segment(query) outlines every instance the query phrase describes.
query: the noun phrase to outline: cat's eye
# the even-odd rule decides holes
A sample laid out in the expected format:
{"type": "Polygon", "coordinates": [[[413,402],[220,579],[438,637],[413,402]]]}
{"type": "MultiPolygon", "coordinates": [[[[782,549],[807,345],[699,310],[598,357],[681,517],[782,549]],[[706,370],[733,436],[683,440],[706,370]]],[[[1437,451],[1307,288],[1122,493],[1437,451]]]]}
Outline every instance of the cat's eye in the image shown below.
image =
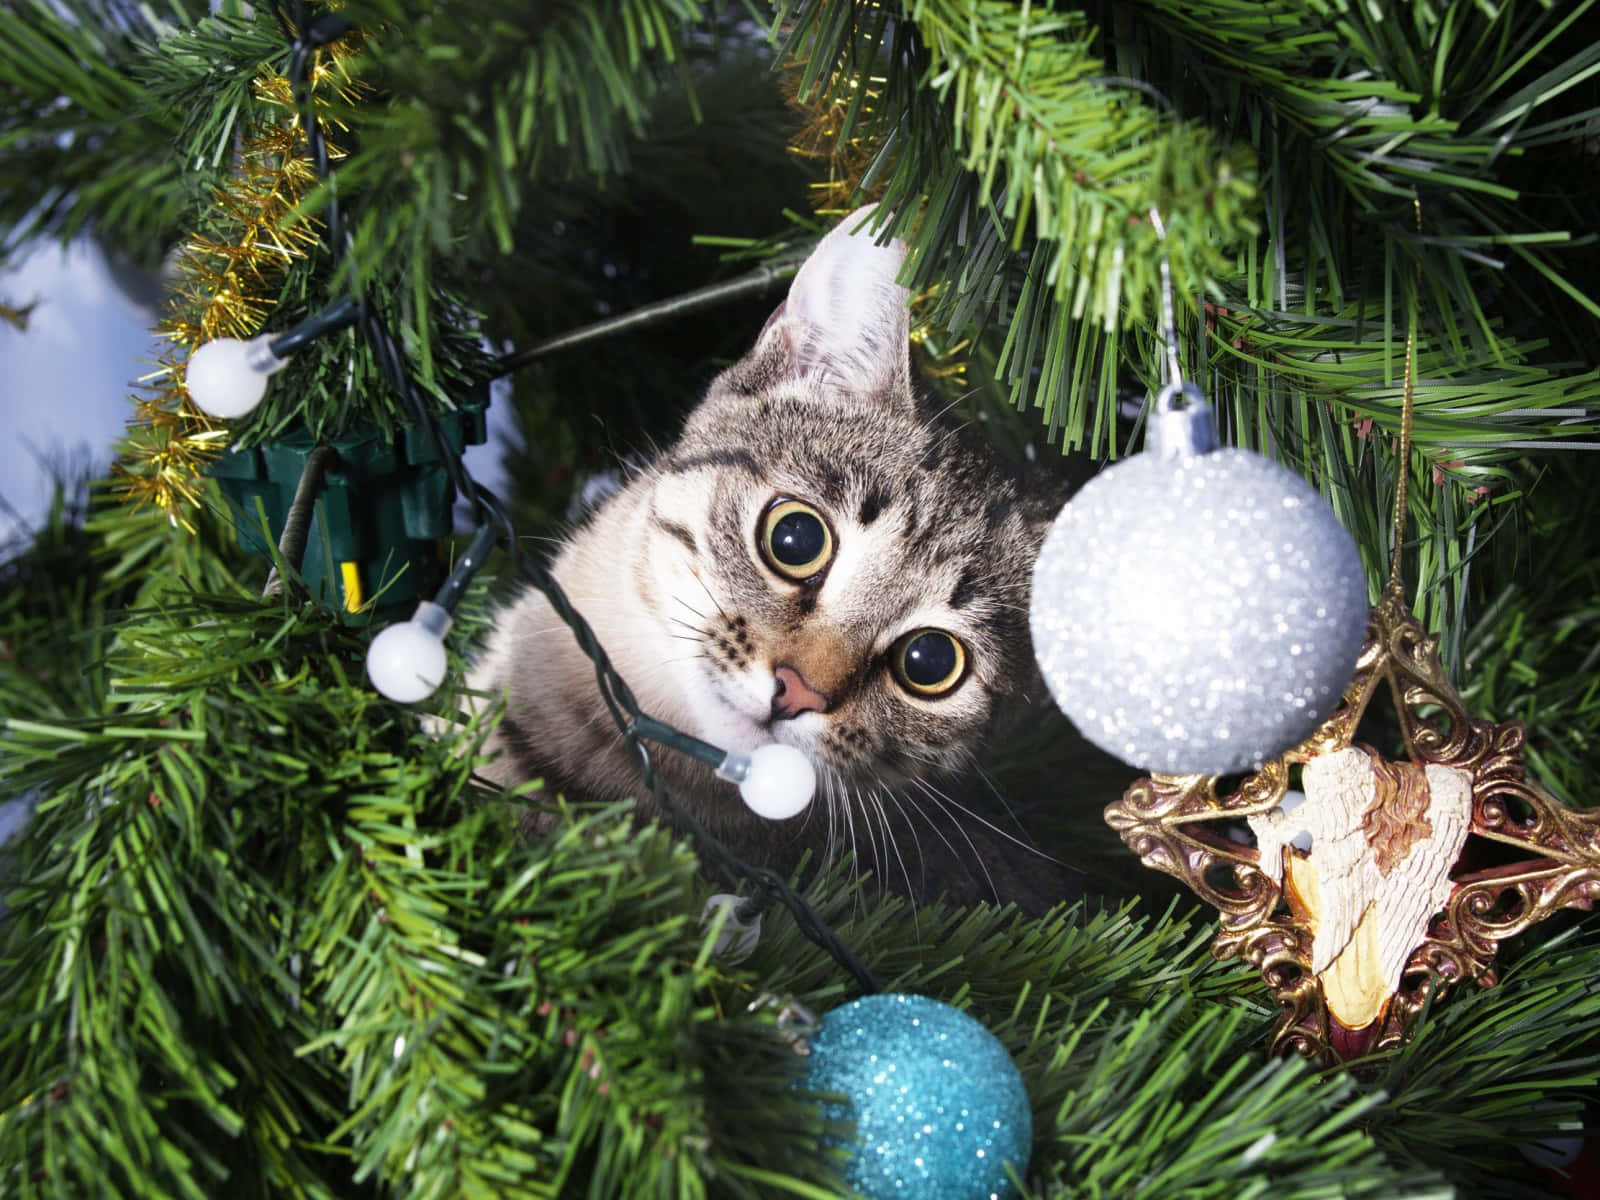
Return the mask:
{"type": "Polygon", "coordinates": [[[967,666],[966,650],[960,641],[946,632],[932,629],[920,629],[904,635],[895,643],[890,656],[891,667],[897,680],[912,694],[926,698],[934,698],[951,693],[964,678],[967,666]]]}
{"type": "Polygon", "coordinates": [[[815,576],[826,567],[834,552],[833,537],[827,523],[815,509],[799,500],[780,499],[766,509],[761,526],[760,547],[765,560],[778,574],[794,582],[803,582],[815,576]]]}

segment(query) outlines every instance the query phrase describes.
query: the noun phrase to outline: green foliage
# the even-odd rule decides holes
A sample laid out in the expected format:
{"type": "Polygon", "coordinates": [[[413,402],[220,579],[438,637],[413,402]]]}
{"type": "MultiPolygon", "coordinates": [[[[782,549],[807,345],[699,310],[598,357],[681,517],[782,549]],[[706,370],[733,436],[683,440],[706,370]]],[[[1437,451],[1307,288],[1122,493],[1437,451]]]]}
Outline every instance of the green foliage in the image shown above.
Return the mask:
{"type": "MultiPolygon", "coordinates": [[[[1237,131],[1259,149],[1264,226],[1203,307],[1191,299],[1180,329],[1202,383],[1223,410],[1232,438],[1285,457],[1321,486],[1364,549],[1375,588],[1387,568],[1387,518],[1397,469],[1388,440],[1399,430],[1406,332],[1417,333],[1416,446],[1409,513],[1411,580],[1422,619],[1445,636],[1445,662],[1459,671],[1467,615],[1478,594],[1468,568],[1502,524],[1509,506],[1529,480],[1529,451],[1591,448],[1596,420],[1593,257],[1585,252],[1596,223],[1593,196],[1574,182],[1592,169],[1581,131],[1600,109],[1592,46],[1579,18],[1591,5],[1422,3],[1384,14],[1369,5],[1323,0],[1272,6],[1154,1],[1137,8],[1100,6],[1109,62],[1161,89],[1184,115],[1237,131]]],[[[1142,350],[1144,380],[1153,379],[1154,344],[1142,350]]]]}
{"type": "Polygon", "coordinates": [[[1598,216],[1590,190],[1568,185],[1593,170],[1584,134],[1600,105],[1581,5],[1446,3],[1409,5],[1397,16],[1338,0],[1267,6],[1237,3],[1066,6],[907,0],[899,5],[788,3],[785,51],[802,62],[801,93],[841,104],[840,143],[860,142],[875,155],[862,182],[897,210],[896,230],[912,244],[914,286],[946,285],[933,313],[964,337],[999,344],[994,380],[1013,403],[1040,410],[1047,440],[1107,455],[1132,442],[1119,408],[1163,379],[1163,340],[1155,335],[1161,249],[1171,262],[1185,366],[1218,405],[1228,439],[1282,457],[1320,486],[1364,547],[1374,594],[1386,571],[1394,463],[1387,440],[1399,429],[1406,330],[1418,333],[1415,487],[1410,502],[1413,589],[1429,627],[1448,631],[1446,661],[1459,669],[1461,623],[1474,597],[1467,565],[1501,524],[1496,500],[1513,502],[1527,479],[1527,451],[1592,445],[1597,422],[1592,255],[1582,254],[1598,216]],[[1159,209],[1168,233],[1159,244],[1146,214],[1159,209]]]}
{"type": "MultiPolygon", "coordinates": [[[[367,52],[354,67],[380,90],[380,97],[361,99],[337,114],[352,130],[357,150],[340,170],[340,187],[362,196],[349,253],[356,280],[361,284],[403,265],[404,292],[410,297],[407,325],[424,329],[435,270],[460,255],[475,261],[511,254],[523,207],[538,197],[541,185],[581,180],[591,188],[602,187],[626,168],[631,144],[643,137],[652,102],[680,60],[679,46],[690,28],[705,21],[710,7],[699,0],[619,0],[603,5],[572,2],[465,3],[442,7],[399,0],[370,0],[350,6],[345,15],[370,32],[367,52]]],[[[314,214],[333,193],[324,188],[306,206],[314,214]]],[[[431,349],[425,337],[417,347],[425,364],[431,349]]]]}
{"type": "Polygon", "coordinates": [[[120,629],[121,659],[112,659],[106,717],[6,721],[3,743],[7,791],[39,790],[38,812],[20,851],[4,936],[7,1077],[2,1131],[10,1192],[81,1195],[103,1185],[125,1194],[204,1195],[236,1169],[264,1193],[313,1190],[328,1165],[294,1145],[310,1113],[326,1119],[338,1103],[337,1080],[313,1058],[298,1066],[277,1047],[277,1030],[303,1041],[313,1028],[288,998],[295,982],[285,967],[281,881],[299,885],[300,823],[280,820],[296,779],[285,750],[308,738],[309,729],[279,727],[279,738],[254,722],[304,669],[303,653],[323,647],[285,639],[237,618],[242,601],[156,610],[120,629]],[[260,779],[235,751],[254,742],[260,779]],[[73,1149],[91,1140],[103,1148],[99,1162],[73,1149]],[[29,937],[40,927],[57,930],[46,948],[29,937]],[[256,1008],[262,1019],[240,1020],[240,1008],[256,1008]],[[210,694],[214,681],[237,685],[210,694]]]}
{"type": "Polygon", "coordinates": [[[1527,758],[1536,776],[1569,803],[1593,809],[1595,747],[1600,744],[1600,626],[1600,551],[1593,515],[1600,504],[1600,481],[1578,464],[1558,461],[1519,499],[1516,562],[1487,573],[1491,582],[1463,639],[1463,695],[1472,710],[1499,720],[1519,720],[1528,728],[1527,758]]]}
{"type": "MultiPolygon", "coordinates": [[[[529,842],[512,834],[512,813],[471,781],[480,728],[436,739],[364,686],[361,639],[328,615],[233,588],[214,596],[134,570],[113,595],[60,552],[60,526],[1,613],[9,644],[96,646],[104,681],[79,703],[33,704],[0,726],[0,781],[40,796],[39,812],[12,865],[0,951],[0,1148],[8,1193],[208,1195],[226,1188],[252,1195],[833,1195],[818,1111],[788,1086],[794,1060],[757,996],[789,993],[821,1011],[849,998],[838,968],[776,911],[752,960],[733,969],[711,960],[697,918],[707,890],[690,852],[663,831],[634,830],[622,808],[558,813],[552,835],[529,842]],[[103,600],[67,622],[61,605],[86,594],[103,600]],[[139,608],[107,611],[104,596],[138,596],[139,608]]],[[[1562,1033],[1590,1019],[1592,938],[1528,950],[1498,988],[1452,999],[1370,1085],[1265,1057],[1266,998],[1249,971],[1209,961],[1210,918],[1060,908],[1036,921],[1007,910],[909,906],[833,877],[813,893],[821,913],[893,989],[926,993],[974,1011],[1013,1052],[1028,1084],[1037,1130],[1028,1188],[1038,1196],[1426,1195],[1457,1179],[1488,1196],[1522,1141],[1567,1122],[1596,1078],[1596,1054],[1562,1033]]],[[[52,677],[46,659],[27,656],[0,669],[7,704],[52,677]]],[[[79,553],[103,562],[96,532],[79,553]]]]}
{"type": "MultiPolygon", "coordinates": [[[[699,945],[693,857],[661,833],[635,834],[617,809],[566,822],[560,834],[529,849],[511,833],[512,813],[470,786],[473,733],[458,743],[421,736],[411,718],[375,696],[360,677],[361,642],[329,616],[232,596],[131,611],[118,625],[108,714],[98,719],[7,719],[0,736],[7,790],[39,789],[44,795],[20,854],[5,927],[0,1135],[9,1193],[210,1195],[226,1180],[250,1194],[349,1195],[352,1181],[421,1197],[513,1188],[551,1196],[575,1179],[610,1181],[598,1194],[633,1194],[716,1169],[705,1104],[688,1102],[705,1054],[691,1030],[714,1014],[705,991],[715,976],[699,945]],[[35,933],[55,931],[42,951],[35,933]]],[[[747,1047],[760,1018],[731,1019],[731,1042],[747,1047]]]]}
{"type": "MultiPolygon", "coordinates": [[[[1529,722],[1531,769],[1580,804],[1590,801],[1595,733],[1593,483],[1579,466],[1532,470],[1530,454],[1589,443],[1596,429],[1590,127],[1600,107],[1583,3],[1148,0],[1139,4],[804,0],[765,8],[782,47],[765,50],[741,10],[689,0],[366,2],[342,10],[361,29],[337,178],[356,275],[436,403],[447,404],[485,371],[478,336],[522,344],[698,285],[722,269],[694,235],[796,245],[803,177],[787,160],[777,64],[806,98],[844,101],[841,137],[867,152],[866,188],[889,199],[936,317],[975,343],[968,410],[1020,452],[1039,438],[1109,456],[1134,438],[1124,405],[1159,379],[1159,244],[1172,264],[1187,366],[1216,402],[1231,440],[1282,456],[1317,482],[1357,537],[1375,580],[1386,569],[1406,331],[1419,344],[1407,579],[1477,712],[1529,722]]],[[[530,842],[472,776],[480,725],[437,739],[365,686],[362,637],[290,598],[269,603],[212,516],[191,536],[158,513],[70,504],[0,575],[0,790],[35,798],[38,814],[8,861],[0,953],[0,1189],[9,1195],[835,1195],[838,1180],[812,1103],[787,1087],[794,1059],[759,997],[790,994],[821,1010],[849,998],[846,978],[777,911],[750,961],[732,968],[709,957],[694,857],[666,833],[550,800],[554,832],[530,842]]],[[[1270,1004],[1252,972],[1209,959],[1210,919],[1130,907],[1060,909],[1034,921],[1009,911],[909,906],[833,876],[815,885],[820,913],[888,984],[969,1007],[1007,1044],[1026,1076],[1037,1132],[1026,1192],[1037,1196],[1507,1195],[1537,1192],[1515,1145],[1572,1123],[1596,1085],[1594,929],[1519,942],[1497,988],[1459,991],[1360,1077],[1267,1057],[1270,1004]]],[[[251,122],[270,112],[252,86],[289,57],[272,6],[29,2],[0,14],[0,217],[9,239],[93,229],[151,263],[185,232],[223,233],[212,197],[251,122]]],[[[712,365],[741,351],[771,306],[755,305],[544,363],[515,382],[531,445],[518,464],[520,511],[554,524],[574,478],[665,435],[712,365]]],[[[368,353],[349,333],[295,359],[244,436],[397,418],[368,353]]],[[[1121,770],[1098,763],[1045,781],[1066,853],[1097,859],[1115,839],[1079,830],[1121,770]]],[[[319,310],[348,284],[321,249],[274,285],[272,327],[319,310]]],[[[333,191],[311,193],[296,219],[321,220],[333,191]]]]}
{"type": "Polygon", "coordinates": [[[1517,1186],[1507,1144],[1542,1140],[1554,1129],[1582,1129],[1586,1120],[1585,1104],[1600,1081],[1600,1038],[1595,1035],[1595,1020],[1600,1014],[1600,988],[1595,987],[1595,932],[1591,922],[1585,937],[1563,935],[1515,961],[1496,988],[1453,997],[1426,1017],[1424,1032],[1379,1065],[1369,1084],[1380,1099],[1370,1128],[1394,1161],[1412,1163],[1445,1173],[1469,1195],[1540,1195],[1537,1186],[1517,1186]]]}
{"type": "Polygon", "coordinates": [[[183,113],[149,94],[140,69],[155,59],[156,40],[176,26],[192,26],[206,7],[174,1],[133,7],[85,1],[21,0],[0,10],[0,87],[7,93],[0,114],[0,246],[10,247],[42,232],[65,238],[87,230],[97,231],[146,266],[159,263],[193,194],[185,177],[185,161],[174,142],[184,122],[183,113]]]}
{"type": "MultiPolygon", "coordinates": [[[[1115,402],[1120,331],[1130,321],[1150,322],[1159,310],[1157,245],[1165,245],[1180,289],[1206,292],[1228,249],[1254,232],[1253,169],[1247,153],[1223,150],[1204,126],[1168,120],[1138,90],[1110,77],[1091,49],[1094,31],[1080,14],[989,0],[931,0],[881,6],[861,3],[796,2],[780,6],[788,54],[801,59],[800,98],[844,104],[839,140],[861,139],[876,155],[862,182],[897,212],[894,227],[912,246],[913,287],[948,286],[933,318],[968,333],[993,318],[1007,331],[1001,362],[1012,401],[1045,408],[1048,418],[1073,397],[1093,396],[1101,418],[1115,402]],[[1149,218],[1158,211],[1168,234],[1162,242],[1149,218]],[[1026,245],[1023,261],[1007,251],[1026,245]]],[[[1080,408],[1066,420],[1070,446],[1086,440],[1080,408]]],[[[1107,446],[1106,429],[1097,423],[1093,446],[1107,446]]]]}
{"type": "Polygon", "coordinates": [[[1593,226],[1571,206],[1592,207],[1587,196],[1558,196],[1540,176],[1557,159],[1581,156],[1579,142],[1595,111],[1592,71],[1600,53],[1581,29],[1592,0],[1576,4],[1425,2],[1391,13],[1349,0],[1306,0],[1269,9],[1228,0],[1192,4],[1154,0],[1142,6],[1152,24],[1184,45],[1185,99],[1270,129],[1270,152],[1262,161],[1273,239],[1284,242],[1283,260],[1263,276],[1261,297],[1309,279],[1338,307],[1349,294],[1394,295],[1420,264],[1433,299],[1428,321],[1455,342],[1470,336],[1493,346],[1504,335],[1493,328],[1483,298],[1503,296],[1509,258],[1597,317],[1592,278],[1574,271],[1572,249],[1590,240],[1593,226]],[[1382,255],[1356,253],[1373,234],[1382,238],[1382,255]],[[1413,200],[1420,202],[1422,229],[1416,227],[1413,200]]]}

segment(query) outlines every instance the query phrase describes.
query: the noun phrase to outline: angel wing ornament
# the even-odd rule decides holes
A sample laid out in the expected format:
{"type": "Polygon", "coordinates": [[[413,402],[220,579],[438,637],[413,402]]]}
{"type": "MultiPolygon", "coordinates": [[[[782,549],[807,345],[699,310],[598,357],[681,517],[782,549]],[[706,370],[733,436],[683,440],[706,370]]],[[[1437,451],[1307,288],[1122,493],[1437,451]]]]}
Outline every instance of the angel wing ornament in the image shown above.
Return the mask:
{"type": "Polygon", "coordinates": [[[1228,789],[1217,777],[1154,775],[1137,781],[1106,812],[1107,819],[1146,864],[1176,875],[1219,910],[1222,924],[1212,952],[1221,958],[1239,955],[1257,966],[1282,1005],[1275,1041],[1278,1049],[1347,1059],[1398,1041],[1430,991],[1464,979],[1490,986],[1497,944],[1563,907],[1591,908],[1600,897],[1600,813],[1570,810],[1524,777],[1521,725],[1472,719],[1439,666],[1436,644],[1411,617],[1398,588],[1391,588],[1370,614],[1366,640],[1342,705],[1307,741],[1228,789]],[[1406,757],[1394,762],[1352,738],[1378,687],[1385,683],[1394,698],[1406,757]],[[1305,799],[1296,805],[1288,788],[1297,766],[1305,799]],[[1255,845],[1243,845],[1227,835],[1246,827],[1255,845]],[[1473,853],[1479,842],[1496,844],[1493,853],[1473,853]]]}
{"type": "Polygon", "coordinates": [[[1289,813],[1279,808],[1246,819],[1256,836],[1260,871],[1282,889],[1313,933],[1311,969],[1320,981],[1330,1013],[1348,1028],[1365,1028],[1378,1018],[1389,996],[1400,988],[1402,971],[1413,950],[1424,941],[1431,916],[1443,908],[1452,887],[1450,873],[1465,842],[1471,819],[1471,776],[1461,769],[1432,764],[1388,763],[1367,746],[1351,746],[1309,759],[1302,774],[1306,799],[1289,813]],[[1310,834],[1310,848],[1302,853],[1290,844],[1302,832],[1310,834]]]}

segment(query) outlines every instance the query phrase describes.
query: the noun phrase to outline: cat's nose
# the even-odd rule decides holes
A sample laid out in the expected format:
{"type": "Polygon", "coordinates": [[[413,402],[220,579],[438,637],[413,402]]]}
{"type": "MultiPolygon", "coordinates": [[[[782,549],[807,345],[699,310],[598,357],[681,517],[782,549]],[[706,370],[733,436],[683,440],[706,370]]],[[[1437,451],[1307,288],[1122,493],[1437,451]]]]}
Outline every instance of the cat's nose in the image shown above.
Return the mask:
{"type": "Polygon", "coordinates": [[[788,666],[778,666],[775,670],[775,689],[772,705],[772,720],[794,718],[807,711],[826,712],[829,702],[827,696],[811,687],[797,670],[788,666]]]}

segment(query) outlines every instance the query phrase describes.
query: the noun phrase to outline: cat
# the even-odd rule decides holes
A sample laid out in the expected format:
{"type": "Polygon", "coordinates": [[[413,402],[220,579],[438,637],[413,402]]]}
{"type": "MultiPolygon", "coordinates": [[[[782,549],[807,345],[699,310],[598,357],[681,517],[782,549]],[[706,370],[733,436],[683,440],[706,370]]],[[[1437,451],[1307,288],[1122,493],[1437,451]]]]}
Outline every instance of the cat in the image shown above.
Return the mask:
{"type": "MultiPolygon", "coordinates": [[[[1050,863],[951,793],[952,781],[972,780],[981,745],[1042,690],[1032,659],[1027,620],[1030,574],[1046,528],[1063,497],[1024,490],[986,447],[931,413],[912,385],[907,291],[895,281],[907,249],[899,240],[880,246],[862,208],[821,238],[747,355],[716,377],[675,443],[631,478],[560,549],[550,568],[649,714],[724,749],[748,750],[774,740],[800,748],[818,767],[818,795],[804,815],[779,823],[758,817],[706,765],[656,747],[651,757],[668,788],[714,836],[746,859],[788,871],[807,849],[821,862],[850,849],[888,885],[920,897],[944,889],[959,899],[1008,899],[1034,885],[996,882],[1015,862],[1050,863]]],[[[503,785],[540,777],[567,795],[609,800],[632,796],[651,813],[636,761],[602,703],[592,666],[540,592],[530,589],[500,612],[468,681],[471,691],[507,700],[485,773],[503,785]]],[[[1025,906],[1045,908],[1073,885],[1061,877],[1025,906]]]]}

